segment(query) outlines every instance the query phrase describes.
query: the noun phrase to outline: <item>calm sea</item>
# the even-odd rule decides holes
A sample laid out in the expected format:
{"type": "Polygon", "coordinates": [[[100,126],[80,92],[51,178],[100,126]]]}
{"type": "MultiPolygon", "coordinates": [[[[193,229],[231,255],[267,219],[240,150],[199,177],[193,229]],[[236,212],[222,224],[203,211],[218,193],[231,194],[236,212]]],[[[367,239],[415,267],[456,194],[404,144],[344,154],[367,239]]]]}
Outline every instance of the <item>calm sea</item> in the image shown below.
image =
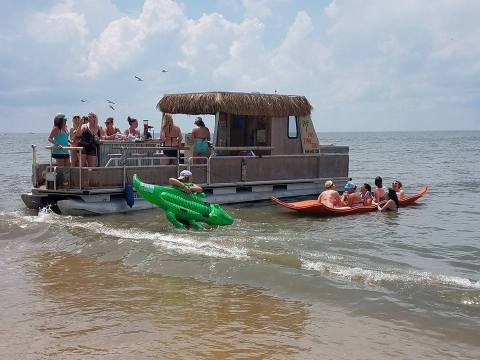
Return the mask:
{"type": "Polygon", "coordinates": [[[415,206],[400,209],[398,213],[372,213],[340,218],[302,217],[267,203],[229,208],[236,218],[233,226],[201,232],[175,230],[166,220],[161,210],[155,210],[134,214],[99,217],[63,217],[45,210],[36,213],[25,209],[19,195],[30,190],[31,144],[46,145],[46,134],[0,134],[0,301],[0,359],[96,359],[193,358],[236,359],[255,358],[286,359],[296,358],[349,359],[480,359],[480,132],[319,133],[321,142],[350,146],[350,175],[356,183],[373,182],[374,176],[381,175],[387,185],[394,178],[401,179],[408,194],[427,184],[431,191],[415,206]]]}

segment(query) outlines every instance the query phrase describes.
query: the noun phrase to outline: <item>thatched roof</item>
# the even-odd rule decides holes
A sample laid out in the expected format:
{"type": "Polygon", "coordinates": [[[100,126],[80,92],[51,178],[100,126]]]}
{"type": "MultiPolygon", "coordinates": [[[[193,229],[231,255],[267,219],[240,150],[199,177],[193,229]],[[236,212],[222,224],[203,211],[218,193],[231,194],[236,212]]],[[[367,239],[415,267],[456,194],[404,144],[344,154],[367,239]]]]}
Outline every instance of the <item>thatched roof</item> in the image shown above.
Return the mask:
{"type": "Polygon", "coordinates": [[[190,114],[194,115],[205,114],[214,114],[218,112],[223,112],[238,115],[251,115],[276,116],[280,117],[292,115],[301,116],[311,114],[312,106],[304,96],[281,95],[273,94],[247,93],[221,92],[206,92],[204,93],[196,93],[168,94],[162,97],[157,105],[157,109],[166,113],[179,114],[190,114]]]}

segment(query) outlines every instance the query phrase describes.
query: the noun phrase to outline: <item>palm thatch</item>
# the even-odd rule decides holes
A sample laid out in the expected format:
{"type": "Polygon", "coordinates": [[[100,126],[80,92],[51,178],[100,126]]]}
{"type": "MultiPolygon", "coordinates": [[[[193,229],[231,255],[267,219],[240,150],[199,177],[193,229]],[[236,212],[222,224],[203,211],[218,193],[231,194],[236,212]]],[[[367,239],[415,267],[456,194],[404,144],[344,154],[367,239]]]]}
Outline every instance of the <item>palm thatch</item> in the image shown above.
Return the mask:
{"type": "Polygon", "coordinates": [[[313,107],[304,96],[281,95],[273,94],[247,93],[221,92],[205,92],[202,93],[167,94],[161,98],[157,105],[157,109],[166,113],[179,114],[190,114],[194,115],[205,114],[213,114],[221,112],[238,115],[254,115],[274,117],[280,117],[292,115],[299,116],[309,115],[313,107]]]}

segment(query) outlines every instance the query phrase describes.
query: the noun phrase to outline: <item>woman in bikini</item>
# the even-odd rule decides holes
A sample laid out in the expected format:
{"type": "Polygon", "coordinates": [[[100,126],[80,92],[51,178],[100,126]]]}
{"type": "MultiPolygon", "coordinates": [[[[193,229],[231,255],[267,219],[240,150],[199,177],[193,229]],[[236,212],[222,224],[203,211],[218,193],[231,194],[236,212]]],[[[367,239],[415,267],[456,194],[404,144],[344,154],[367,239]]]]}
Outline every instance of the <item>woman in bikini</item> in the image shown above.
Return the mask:
{"type": "Polygon", "coordinates": [[[398,211],[399,203],[399,202],[396,191],[389,187],[388,192],[388,199],[386,203],[382,206],[379,204],[377,205],[377,209],[382,212],[385,211],[389,210],[394,211],[398,211]]]}
{"type": "Polygon", "coordinates": [[[98,145],[101,134],[100,128],[98,125],[98,119],[95,113],[92,112],[88,114],[88,122],[81,127],[80,133],[81,135],[79,144],[84,147],[84,151],[82,154],[82,162],[85,166],[90,167],[97,167],[97,159],[98,145]]]}
{"type": "MultiPolygon", "coordinates": [[[[70,143],[72,147],[76,147],[80,146],[79,143],[81,136],[81,127],[83,123],[82,120],[81,116],[79,114],[75,114],[72,119],[73,125],[72,123],[72,128],[70,130],[70,143]]],[[[70,151],[71,157],[71,164],[74,168],[79,166],[79,154],[77,150],[72,150],[70,151]]]]}
{"type": "Polygon", "coordinates": [[[396,193],[398,198],[401,200],[405,197],[405,193],[403,189],[402,191],[402,183],[398,180],[396,179],[392,181],[392,188],[396,193]]]}
{"type": "Polygon", "coordinates": [[[112,117],[108,117],[105,122],[105,127],[102,131],[102,139],[109,140],[114,140],[118,137],[121,137],[121,130],[114,126],[114,118],[112,117]]]}
{"type": "Polygon", "coordinates": [[[54,121],[54,125],[48,138],[48,141],[54,145],[52,148],[51,153],[52,158],[54,158],[57,166],[70,166],[70,155],[68,150],[63,149],[64,147],[68,147],[69,135],[68,129],[66,124],[67,120],[65,115],[60,113],[55,116],[54,121]]]}
{"type": "MultiPolygon", "coordinates": [[[[169,114],[165,114],[161,131],[160,139],[163,143],[163,146],[170,147],[179,147],[181,142],[183,138],[180,128],[174,124],[172,116],[169,114]]],[[[162,152],[168,157],[176,158],[174,159],[169,159],[169,164],[176,164],[176,159],[178,155],[178,149],[173,149],[169,150],[165,150],[162,152]]]]}
{"type": "Polygon", "coordinates": [[[131,118],[130,115],[127,119],[129,124],[129,128],[125,130],[124,134],[127,138],[128,141],[129,139],[130,138],[140,138],[140,132],[138,129],[138,123],[137,119],[131,118]]]}
{"type": "MultiPolygon", "coordinates": [[[[209,129],[205,125],[201,117],[197,117],[194,123],[197,127],[192,130],[193,146],[193,157],[208,157],[209,153],[209,142],[211,138],[209,129]]],[[[203,159],[198,159],[193,163],[204,163],[203,159]]]]}

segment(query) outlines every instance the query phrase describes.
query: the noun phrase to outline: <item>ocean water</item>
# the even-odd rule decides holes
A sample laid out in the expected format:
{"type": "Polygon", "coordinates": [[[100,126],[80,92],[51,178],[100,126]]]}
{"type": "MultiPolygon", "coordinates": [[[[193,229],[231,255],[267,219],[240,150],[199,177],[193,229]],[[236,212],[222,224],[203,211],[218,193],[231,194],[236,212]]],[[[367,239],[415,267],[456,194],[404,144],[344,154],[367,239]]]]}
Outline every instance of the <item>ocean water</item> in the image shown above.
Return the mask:
{"type": "Polygon", "coordinates": [[[395,178],[401,179],[408,194],[429,185],[429,193],[414,206],[400,209],[399,213],[373,213],[334,218],[303,217],[268,203],[228,207],[236,219],[232,226],[201,232],[176,230],[168,223],[160,210],[100,217],[63,217],[44,209],[38,212],[26,209],[19,195],[30,190],[31,158],[30,144],[46,144],[46,134],[4,134],[0,136],[0,199],[0,357],[28,359],[56,358],[81,359],[208,358],[220,359],[269,358],[273,359],[310,358],[337,359],[480,359],[480,154],[480,132],[320,133],[320,142],[350,146],[350,175],[356,183],[373,182],[374,176],[381,175],[387,185],[395,178]]]}

